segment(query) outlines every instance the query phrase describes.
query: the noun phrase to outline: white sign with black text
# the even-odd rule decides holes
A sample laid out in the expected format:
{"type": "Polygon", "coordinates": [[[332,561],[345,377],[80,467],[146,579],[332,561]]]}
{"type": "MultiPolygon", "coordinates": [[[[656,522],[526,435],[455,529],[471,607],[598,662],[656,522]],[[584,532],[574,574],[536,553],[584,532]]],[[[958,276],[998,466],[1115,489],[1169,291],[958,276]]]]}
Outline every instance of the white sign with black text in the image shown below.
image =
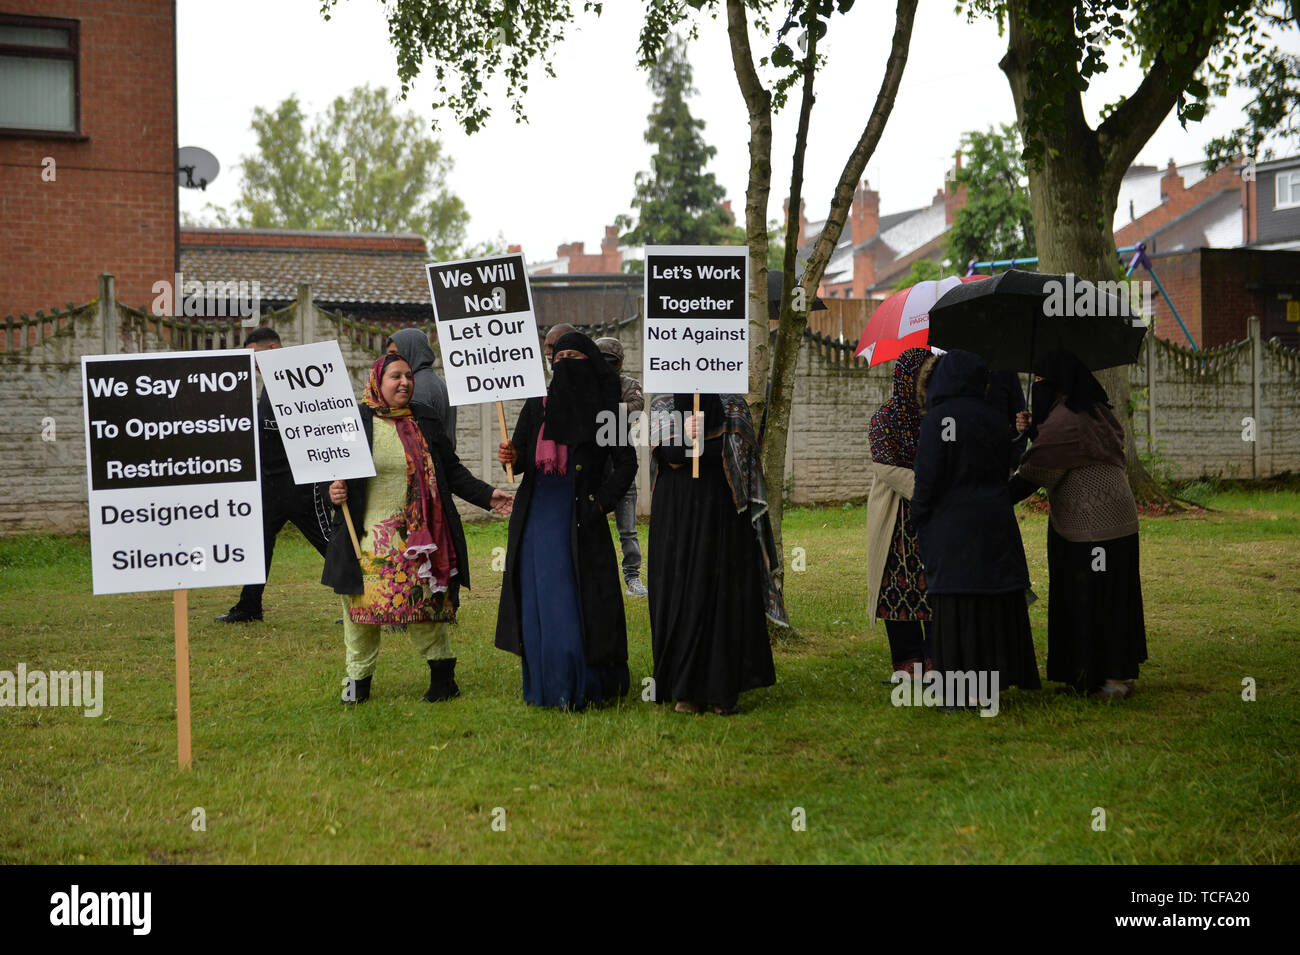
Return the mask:
{"type": "Polygon", "coordinates": [[[376,472],[364,432],[351,381],[336,340],[291,347],[267,349],[257,353],[257,363],[296,484],[306,484],[375,476],[376,472]]]}
{"type": "Polygon", "coordinates": [[[748,316],[749,261],[747,246],[648,246],[645,251],[644,390],[648,393],[744,393],[748,391],[748,316]]]}
{"type": "Polygon", "coordinates": [[[532,297],[522,253],[502,255],[426,265],[450,404],[455,406],[493,401],[503,401],[545,395],[546,386],[532,297]]]}
{"type": "Polygon", "coordinates": [[[265,583],[253,352],[240,349],[157,354],[88,356],[82,358],[93,593],[100,594],[172,590],[265,583]]]}

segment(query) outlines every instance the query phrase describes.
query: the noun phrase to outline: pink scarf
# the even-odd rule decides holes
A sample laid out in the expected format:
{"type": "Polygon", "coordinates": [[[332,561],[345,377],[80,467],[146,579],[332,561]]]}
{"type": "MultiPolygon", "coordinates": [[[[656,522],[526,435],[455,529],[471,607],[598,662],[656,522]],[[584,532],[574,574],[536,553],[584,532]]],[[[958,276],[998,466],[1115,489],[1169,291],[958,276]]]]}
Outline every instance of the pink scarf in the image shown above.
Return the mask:
{"type": "MultiPolygon", "coordinates": [[[[539,428],[535,453],[535,464],[542,473],[553,475],[567,475],[567,465],[568,449],[567,445],[559,444],[544,437],[545,422],[539,428]]],[[[543,395],[543,409],[546,405],[547,397],[543,395]]]]}

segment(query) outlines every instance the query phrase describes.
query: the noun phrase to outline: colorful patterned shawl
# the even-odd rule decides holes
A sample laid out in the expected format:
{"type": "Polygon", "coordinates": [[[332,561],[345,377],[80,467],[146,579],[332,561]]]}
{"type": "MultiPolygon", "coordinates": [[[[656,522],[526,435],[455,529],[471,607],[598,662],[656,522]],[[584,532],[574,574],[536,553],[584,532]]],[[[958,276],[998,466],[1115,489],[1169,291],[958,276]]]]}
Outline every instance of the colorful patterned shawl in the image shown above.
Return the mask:
{"type": "Polygon", "coordinates": [[[385,404],[379,384],[387,365],[394,361],[406,361],[399,355],[385,355],[376,360],[372,367],[362,400],[378,416],[390,420],[395,426],[406,456],[408,487],[405,511],[405,559],[421,561],[416,572],[433,593],[447,590],[452,575],[456,573],[456,557],[449,530],[442,510],[433,463],[426,441],[409,407],[394,409],[385,404]]]}
{"type": "Polygon", "coordinates": [[[921,417],[916,398],[916,381],[921,368],[931,353],[926,348],[908,348],[897,358],[893,372],[893,394],[872,416],[869,429],[870,451],[873,462],[896,467],[913,468],[921,417]]]}

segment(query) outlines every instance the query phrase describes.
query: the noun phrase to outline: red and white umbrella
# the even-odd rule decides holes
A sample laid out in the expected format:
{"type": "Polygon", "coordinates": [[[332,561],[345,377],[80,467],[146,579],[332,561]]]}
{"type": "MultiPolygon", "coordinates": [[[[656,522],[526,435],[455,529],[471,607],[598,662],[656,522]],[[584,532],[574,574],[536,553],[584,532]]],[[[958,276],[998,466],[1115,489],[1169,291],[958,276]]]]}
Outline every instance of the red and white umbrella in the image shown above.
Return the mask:
{"type": "Polygon", "coordinates": [[[975,281],[988,277],[983,274],[923,281],[892,294],[876,308],[862,334],[854,355],[868,358],[870,367],[895,359],[910,347],[927,347],[930,326],[929,311],[944,294],[962,282],[975,281]]]}

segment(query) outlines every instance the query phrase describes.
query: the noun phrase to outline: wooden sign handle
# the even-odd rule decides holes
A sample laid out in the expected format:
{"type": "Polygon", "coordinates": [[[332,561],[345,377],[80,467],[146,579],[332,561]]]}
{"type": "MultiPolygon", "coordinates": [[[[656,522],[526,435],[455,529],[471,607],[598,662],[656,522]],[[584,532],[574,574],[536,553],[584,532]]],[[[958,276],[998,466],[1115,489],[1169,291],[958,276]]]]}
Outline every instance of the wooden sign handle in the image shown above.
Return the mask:
{"type": "MultiPolygon", "coordinates": [[[[695,437],[692,458],[692,478],[699,478],[699,458],[702,451],[702,442],[703,436],[698,429],[695,437]]],[[[698,392],[693,396],[693,415],[697,420],[700,412],[700,396],[698,392]]]]}
{"type": "Polygon", "coordinates": [[[192,770],[191,733],[190,677],[188,638],[188,591],[183,589],[174,590],[174,624],[178,751],[178,765],[180,770],[192,770]]]}
{"type": "MultiPolygon", "coordinates": [[[[496,407],[502,442],[508,442],[509,438],[507,434],[503,404],[501,401],[496,401],[496,407]]],[[[507,464],[507,472],[509,483],[514,484],[515,482],[513,467],[511,464],[507,464]]]]}
{"type": "Polygon", "coordinates": [[[348,502],[344,501],[341,506],[344,516],[350,539],[356,556],[359,562],[362,556],[354,524],[348,506],[348,502]]]}

